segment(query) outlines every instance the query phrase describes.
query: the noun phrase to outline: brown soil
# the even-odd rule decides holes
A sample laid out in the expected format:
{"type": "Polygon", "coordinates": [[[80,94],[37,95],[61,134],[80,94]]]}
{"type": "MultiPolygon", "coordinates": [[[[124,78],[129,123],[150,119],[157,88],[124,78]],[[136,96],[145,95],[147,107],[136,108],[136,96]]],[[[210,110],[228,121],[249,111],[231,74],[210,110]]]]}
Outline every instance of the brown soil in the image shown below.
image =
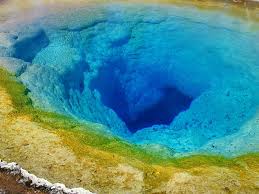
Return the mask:
{"type": "Polygon", "coordinates": [[[43,191],[28,187],[25,185],[21,183],[18,183],[19,179],[19,177],[14,175],[8,174],[7,172],[3,171],[0,170],[0,194],[46,194],[46,192],[43,192],[43,191]]]}

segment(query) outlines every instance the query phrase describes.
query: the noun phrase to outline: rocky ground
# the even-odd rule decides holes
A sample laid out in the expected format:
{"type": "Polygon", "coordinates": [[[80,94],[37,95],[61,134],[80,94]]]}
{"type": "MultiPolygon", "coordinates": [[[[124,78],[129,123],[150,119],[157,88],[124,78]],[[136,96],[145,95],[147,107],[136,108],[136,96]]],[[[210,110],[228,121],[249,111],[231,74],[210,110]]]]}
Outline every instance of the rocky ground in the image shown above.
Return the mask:
{"type": "Polygon", "coordinates": [[[82,188],[76,188],[70,189],[68,188],[64,185],[59,183],[53,184],[46,180],[42,178],[39,178],[20,167],[18,164],[11,162],[13,163],[9,163],[2,161],[0,161],[0,193],[50,193],[57,194],[55,193],[62,194],[92,194],[92,193],[82,188]]]}
{"type": "Polygon", "coordinates": [[[23,184],[19,184],[18,181],[19,181],[19,177],[8,173],[4,171],[0,171],[0,193],[3,194],[13,194],[17,193],[30,194],[45,194],[46,192],[41,191],[34,188],[31,188],[23,184]]]}

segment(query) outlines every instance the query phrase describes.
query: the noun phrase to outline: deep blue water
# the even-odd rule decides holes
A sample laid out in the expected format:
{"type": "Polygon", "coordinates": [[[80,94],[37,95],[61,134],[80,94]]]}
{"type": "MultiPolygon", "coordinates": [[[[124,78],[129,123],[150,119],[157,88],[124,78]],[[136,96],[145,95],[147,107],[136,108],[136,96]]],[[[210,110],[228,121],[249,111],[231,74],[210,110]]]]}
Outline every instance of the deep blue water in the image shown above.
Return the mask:
{"type": "Polygon", "coordinates": [[[29,33],[20,41],[19,46],[13,47],[14,57],[22,59],[31,64],[20,77],[21,81],[29,88],[31,96],[36,106],[72,116],[82,121],[88,121],[103,124],[107,130],[129,141],[139,144],[158,144],[166,146],[179,153],[202,150],[222,153],[227,155],[239,150],[240,145],[245,151],[257,149],[257,145],[242,146],[255,140],[251,136],[258,136],[258,126],[253,123],[253,132],[244,125],[249,122],[253,122],[257,115],[259,100],[258,78],[259,56],[259,40],[258,25],[247,22],[240,19],[225,15],[223,12],[201,11],[186,7],[135,5],[119,5],[115,4],[96,7],[84,8],[42,18],[38,21],[28,30],[25,25],[18,30],[29,33]],[[29,47],[30,52],[24,50],[29,47]],[[230,145],[224,147],[225,143],[230,145]]]}
{"type": "Polygon", "coordinates": [[[128,61],[119,60],[117,61],[110,61],[103,67],[99,71],[97,77],[92,80],[90,86],[91,90],[97,90],[100,94],[102,103],[116,112],[119,117],[123,120],[130,131],[135,132],[143,128],[152,126],[156,124],[170,124],[174,118],[179,113],[189,108],[192,98],[184,94],[171,84],[167,83],[156,86],[160,80],[164,80],[163,75],[157,75],[155,72],[153,76],[136,75],[136,78],[140,77],[139,84],[147,84],[146,88],[140,88],[139,91],[133,91],[135,96],[129,96],[128,93],[138,87],[129,85],[128,81],[132,82],[134,80],[128,80],[128,76],[132,76],[132,73],[127,71],[128,61]],[[134,99],[137,94],[139,99],[134,99]],[[106,84],[111,83],[110,86],[106,84]]]}

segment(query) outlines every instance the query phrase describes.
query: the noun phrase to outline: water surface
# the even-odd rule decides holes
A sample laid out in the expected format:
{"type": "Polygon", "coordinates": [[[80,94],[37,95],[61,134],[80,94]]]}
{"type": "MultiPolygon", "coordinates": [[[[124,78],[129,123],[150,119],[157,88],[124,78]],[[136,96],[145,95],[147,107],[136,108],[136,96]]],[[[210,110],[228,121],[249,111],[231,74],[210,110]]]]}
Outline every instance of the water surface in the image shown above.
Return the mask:
{"type": "Polygon", "coordinates": [[[153,4],[123,4],[116,3],[84,7],[42,17],[28,24],[17,25],[16,28],[4,29],[13,43],[10,48],[0,47],[0,54],[4,57],[13,57],[22,60],[28,64],[19,74],[20,79],[30,91],[30,95],[35,105],[44,109],[71,116],[83,122],[91,122],[103,124],[105,130],[130,142],[143,145],[149,144],[156,144],[168,147],[178,153],[200,152],[219,153],[226,155],[232,155],[254,151],[258,151],[257,139],[258,135],[259,73],[259,36],[258,23],[227,15],[220,11],[200,11],[191,7],[166,6],[153,4]]]}

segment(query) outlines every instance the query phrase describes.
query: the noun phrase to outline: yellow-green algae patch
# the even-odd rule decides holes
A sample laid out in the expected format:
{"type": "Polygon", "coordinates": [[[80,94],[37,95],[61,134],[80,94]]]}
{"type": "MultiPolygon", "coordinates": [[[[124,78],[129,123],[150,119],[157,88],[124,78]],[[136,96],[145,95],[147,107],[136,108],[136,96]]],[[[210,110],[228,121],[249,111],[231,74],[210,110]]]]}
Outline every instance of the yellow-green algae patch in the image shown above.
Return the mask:
{"type": "Polygon", "coordinates": [[[190,156],[181,158],[167,157],[150,152],[111,136],[108,134],[103,135],[100,131],[94,131],[95,124],[82,124],[72,119],[65,116],[40,110],[33,107],[32,102],[28,96],[26,88],[16,80],[15,76],[11,75],[4,70],[0,70],[0,94],[1,92],[0,105],[1,109],[8,108],[10,112],[0,112],[0,158],[5,160],[18,162],[25,168],[38,176],[46,178],[54,182],[63,182],[69,186],[76,187],[80,186],[95,192],[104,193],[172,193],[205,192],[209,189],[216,192],[234,192],[241,191],[253,193],[258,192],[259,158],[259,153],[253,153],[234,158],[226,158],[221,156],[201,155],[190,156]]]}

